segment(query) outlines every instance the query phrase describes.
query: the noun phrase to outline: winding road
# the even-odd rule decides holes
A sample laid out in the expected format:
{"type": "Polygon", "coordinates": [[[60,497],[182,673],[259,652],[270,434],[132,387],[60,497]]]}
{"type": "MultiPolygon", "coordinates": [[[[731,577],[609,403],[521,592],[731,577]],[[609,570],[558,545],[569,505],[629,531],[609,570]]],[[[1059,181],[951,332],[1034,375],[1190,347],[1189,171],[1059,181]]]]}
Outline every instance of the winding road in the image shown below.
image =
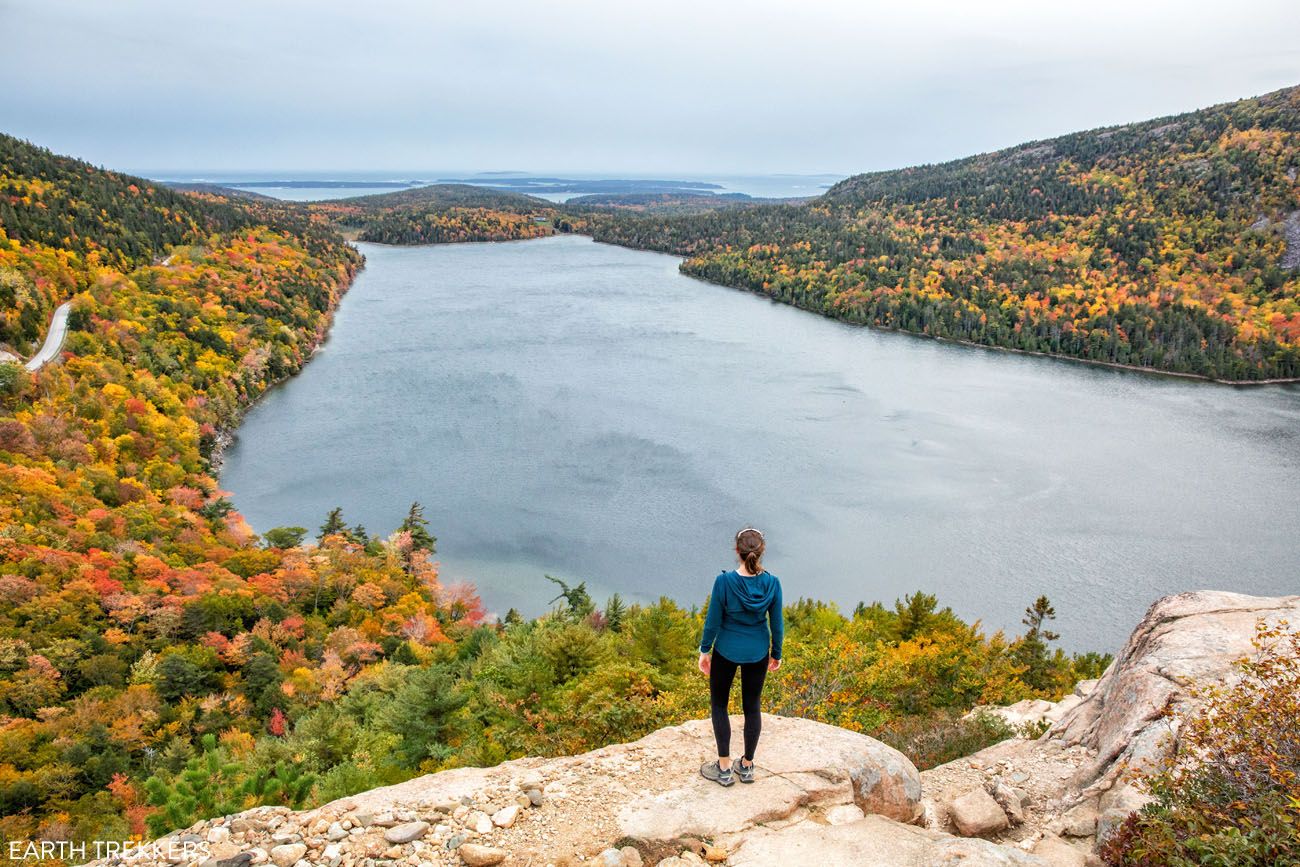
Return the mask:
{"type": "Polygon", "coordinates": [[[66,336],[68,318],[72,302],[65,302],[56,309],[51,320],[51,324],[44,343],[40,350],[25,364],[26,370],[34,372],[58,357],[66,336]]]}

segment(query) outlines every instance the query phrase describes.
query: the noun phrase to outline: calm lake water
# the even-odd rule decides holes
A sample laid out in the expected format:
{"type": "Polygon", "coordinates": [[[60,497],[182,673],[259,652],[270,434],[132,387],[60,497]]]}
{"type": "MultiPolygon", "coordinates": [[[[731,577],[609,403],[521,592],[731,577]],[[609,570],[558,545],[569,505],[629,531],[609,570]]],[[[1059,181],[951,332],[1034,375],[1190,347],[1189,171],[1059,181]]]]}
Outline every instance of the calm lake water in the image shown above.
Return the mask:
{"type": "Polygon", "coordinates": [[[558,236],[538,241],[401,248],[361,244],[369,263],[343,302],[329,340],[302,374],[273,391],[250,412],[225,460],[221,483],[256,530],[291,524],[317,528],[333,505],[377,534],[397,526],[411,500],[422,500],[437,537],[444,580],[473,580],[491,610],[540,613],[556,592],[543,573],[587,583],[600,603],[614,590],[635,601],[668,595],[688,605],[702,602],[717,571],[730,565],[732,533],[750,523],[768,532],[770,569],[782,577],[787,601],[808,595],[841,603],[895,599],[920,588],[989,627],[1017,629],[1023,607],[1041,592],[1053,600],[1066,647],[1117,650],[1149,602],[1164,594],[1204,587],[1271,595],[1300,592],[1300,388],[1233,388],[960,347],[854,327],[679,275],[675,258],[558,236]]]}

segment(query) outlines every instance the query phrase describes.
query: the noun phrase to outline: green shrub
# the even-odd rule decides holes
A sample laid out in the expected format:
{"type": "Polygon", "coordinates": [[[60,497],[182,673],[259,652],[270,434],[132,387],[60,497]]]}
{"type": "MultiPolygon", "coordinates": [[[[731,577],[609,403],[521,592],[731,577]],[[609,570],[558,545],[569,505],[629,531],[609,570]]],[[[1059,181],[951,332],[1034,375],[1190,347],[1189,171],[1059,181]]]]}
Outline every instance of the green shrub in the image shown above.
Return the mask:
{"type": "Polygon", "coordinates": [[[968,755],[1017,735],[1017,731],[998,715],[982,712],[967,716],[956,710],[947,709],[922,717],[903,717],[893,722],[880,732],[879,739],[906,754],[921,771],[968,755]]]}

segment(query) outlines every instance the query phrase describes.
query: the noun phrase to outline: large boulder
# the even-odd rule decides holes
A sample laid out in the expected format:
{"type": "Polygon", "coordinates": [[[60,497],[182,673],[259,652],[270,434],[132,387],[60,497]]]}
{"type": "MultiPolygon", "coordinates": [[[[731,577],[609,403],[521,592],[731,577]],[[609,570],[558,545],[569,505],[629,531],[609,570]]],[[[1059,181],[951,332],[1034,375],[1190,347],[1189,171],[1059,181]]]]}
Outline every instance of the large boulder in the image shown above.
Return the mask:
{"type": "Polygon", "coordinates": [[[982,785],[992,793],[1012,819],[1010,828],[992,832],[994,840],[1032,845],[1041,838],[1044,851],[1061,864],[1077,859],[1147,801],[1147,795],[1134,782],[1134,774],[1154,765],[1176,748],[1180,720],[1197,711],[1196,688],[1229,683],[1239,676],[1237,661],[1250,655],[1257,622],[1300,621],[1300,596],[1265,598],[1225,592],[1195,592],[1166,597],[1153,604],[1107,672],[1098,681],[1082,682],[1060,702],[1022,702],[1006,708],[982,708],[1014,723],[1054,723],[1038,740],[1015,738],[922,773],[927,823],[934,828],[963,832],[978,833],[952,806],[955,799],[982,785]],[[1019,812],[1008,795],[1016,796],[1019,812]]]}
{"type": "Polygon", "coordinates": [[[802,806],[854,804],[864,812],[907,822],[915,821],[920,811],[920,777],[914,766],[901,753],[865,735],[808,720],[763,715],[763,733],[755,759],[758,770],[755,784],[722,789],[698,775],[699,765],[714,753],[712,725],[704,719],[654,733],[648,738],[664,742],[664,754],[672,757],[667,789],[630,799],[617,812],[621,834],[642,840],[670,840],[684,835],[717,836],[789,816],[802,806]]]}
{"type": "Polygon", "coordinates": [[[1219,591],[1201,591],[1164,597],[1153,604],[1109,669],[1086,698],[1071,709],[1049,731],[1047,738],[1086,746],[1094,755],[1072,783],[1081,788],[1103,781],[1106,790],[1127,771],[1148,769],[1176,745],[1168,718],[1183,718],[1196,710],[1191,687],[1230,683],[1238,677],[1237,661],[1250,655],[1257,622],[1300,619],[1300,596],[1258,597],[1219,591]]]}

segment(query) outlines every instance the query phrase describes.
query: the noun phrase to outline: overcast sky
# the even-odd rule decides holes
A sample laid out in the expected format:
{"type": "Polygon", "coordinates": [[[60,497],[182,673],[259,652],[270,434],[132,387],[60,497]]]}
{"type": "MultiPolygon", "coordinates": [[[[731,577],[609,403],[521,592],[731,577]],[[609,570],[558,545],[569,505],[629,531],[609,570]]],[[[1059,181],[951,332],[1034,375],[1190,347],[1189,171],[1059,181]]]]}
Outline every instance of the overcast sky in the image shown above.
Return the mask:
{"type": "Polygon", "coordinates": [[[0,0],[0,129],[100,164],[138,172],[292,170],[507,170],[627,173],[850,173],[947,159],[1074,130],[1174,113],[1300,83],[1300,26],[1294,0],[1148,0],[919,2],[715,0],[410,0],[0,0]]]}

